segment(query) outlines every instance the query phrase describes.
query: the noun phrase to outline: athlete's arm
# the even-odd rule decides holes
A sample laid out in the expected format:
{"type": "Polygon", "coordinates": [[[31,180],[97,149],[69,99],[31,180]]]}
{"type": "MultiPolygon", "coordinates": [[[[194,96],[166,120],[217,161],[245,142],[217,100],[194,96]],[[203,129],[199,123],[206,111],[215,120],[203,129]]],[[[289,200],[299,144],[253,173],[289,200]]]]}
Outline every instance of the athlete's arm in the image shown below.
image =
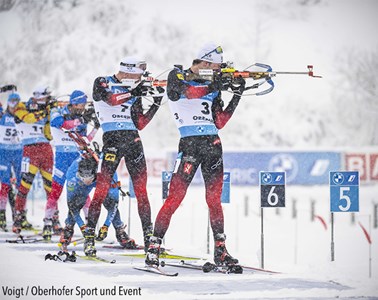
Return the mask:
{"type": "Polygon", "coordinates": [[[155,105],[155,103],[151,105],[147,112],[143,114],[143,110],[141,98],[139,96],[138,98],[134,103],[131,108],[131,117],[134,123],[138,130],[141,130],[150,122],[157,111],[159,107],[159,104],[155,105]]]}
{"type": "Polygon", "coordinates": [[[108,104],[112,106],[116,106],[117,105],[122,104],[127,101],[132,97],[131,93],[128,92],[124,93],[114,94],[111,90],[108,85],[108,81],[103,77],[99,77],[94,81],[93,90],[93,97],[94,101],[103,101],[108,104]]]}
{"type": "Polygon", "coordinates": [[[239,95],[234,95],[233,97],[225,109],[223,111],[223,102],[221,98],[220,93],[217,98],[215,98],[212,106],[212,110],[215,126],[219,129],[223,128],[232,116],[235,110],[239,103],[240,97],[239,95]]]}
{"type": "Polygon", "coordinates": [[[187,99],[200,98],[209,93],[208,86],[204,85],[196,86],[198,85],[190,85],[186,80],[185,82],[184,76],[178,69],[174,69],[169,73],[167,83],[167,93],[169,100],[176,101],[180,99],[181,95],[184,95],[187,99]]]}
{"type": "Polygon", "coordinates": [[[25,104],[20,102],[21,103],[17,104],[14,115],[20,120],[23,122],[28,123],[30,124],[35,123],[45,118],[46,116],[46,111],[42,111],[30,112],[27,111],[25,104]]]}

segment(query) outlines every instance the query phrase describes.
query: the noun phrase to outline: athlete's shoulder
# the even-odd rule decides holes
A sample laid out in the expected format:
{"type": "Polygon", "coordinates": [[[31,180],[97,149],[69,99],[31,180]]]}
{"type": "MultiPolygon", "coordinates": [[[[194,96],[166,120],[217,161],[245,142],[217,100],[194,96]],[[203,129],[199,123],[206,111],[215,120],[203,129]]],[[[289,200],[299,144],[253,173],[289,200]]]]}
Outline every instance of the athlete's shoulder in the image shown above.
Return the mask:
{"type": "Polygon", "coordinates": [[[108,94],[111,93],[111,89],[109,87],[109,83],[111,80],[111,76],[100,76],[95,79],[93,86],[93,95],[92,95],[95,102],[101,101],[106,99],[108,94]]]}
{"type": "Polygon", "coordinates": [[[185,79],[184,74],[184,70],[183,72],[182,66],[175,65],[175,66],[170,72],[168,75],[168,81],[175,81],[179,80],[180,81],[184,81],[185,79]]]}
{"type": "Polygon", "coordinates": [[[106,88],[108,85],[109,81],[108,76],[100,76],[96,78],[94,82],[94,85],[96,85],[106,88]]]}

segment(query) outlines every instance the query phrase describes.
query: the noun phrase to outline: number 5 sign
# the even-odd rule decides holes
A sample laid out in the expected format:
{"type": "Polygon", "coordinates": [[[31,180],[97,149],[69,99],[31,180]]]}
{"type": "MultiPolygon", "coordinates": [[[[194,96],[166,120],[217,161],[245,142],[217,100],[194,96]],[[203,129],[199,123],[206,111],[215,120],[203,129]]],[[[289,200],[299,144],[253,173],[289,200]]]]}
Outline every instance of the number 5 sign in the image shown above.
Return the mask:
{"type": "Polygon", "coordinates": [[[331,212],[359,212],[359,174],[356,170],[352,172],[330,172],[330,206],[331,212]]]}
{"type": "Polygon", "coordinates": [[[285,172],[263,172],[263,170],[260,174],[261,203],[261,207],[285,207],[285,172]]]}

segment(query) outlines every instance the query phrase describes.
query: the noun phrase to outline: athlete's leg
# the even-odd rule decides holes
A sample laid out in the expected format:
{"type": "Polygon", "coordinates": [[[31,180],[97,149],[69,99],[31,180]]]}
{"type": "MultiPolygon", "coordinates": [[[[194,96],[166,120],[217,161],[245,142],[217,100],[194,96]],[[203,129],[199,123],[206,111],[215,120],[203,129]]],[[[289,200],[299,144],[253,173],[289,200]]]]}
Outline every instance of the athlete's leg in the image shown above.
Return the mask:
{"type": "Polygon", "coordinates": [[[0,186],[1,184],[0,193],[0,210],[5,210],[8,199],[8,195],[11,188],[10,183],[11,185],[10,179],[11,181],[11,162],[9,159],[9,153],[11,152],[5,149],[0,149],[0,186]]]}
{"type": "Polygon", "coordinates": [[[45,214],[45,219],[51,219],[54,234],[59,234],[62,229],[59,219],[58,201],[60,197],[63,190],[64,185],[66,178],[66,174],[68,169],[72,163],[74,161],[78,158],[79,154],[78,152],[56,152],[55,155],[54,163],[53,178],[52,182],[51,191],[48,198],[46,203],[45,214]]]}
{"type": "Polygon", "coordinates": [[[21,172],[21,181],[19,186],[15,201],[15,212],[13,228],[12,230],[16,233],[20,232],[22,228],[27,229],[33,226],[27,221],[26,216],[26,202],[27,196],[29,192],[33,181],[38,170],[39,163],[38,156],[38,147],[34,144],[32,145],[25,145],[23,148],[23,152],[21,172]]]}
{"type": "Polygon", "coordinates": [[[6,205],[8,200],[8,196],[11,189],[10,183],[11,175],[11,164],[9,160],[9,153],[10,152],[5,149],[0,149],[0,187],[1,185],[0,192],[0,229],[7,231],[6,220],[6,205]]]}
{"type": "Polygon", "coordinates": [[[135,135],[135,137],[129,141],[129,147],[125,150],[124,155],[124,159],[133,184],[135,195],[137,199],[138,209],[139,216],[141,221],[142,227],[144,234],[151,226],[151,210],[146,188],[147,184],[147,173],[146,160],[144,154],[143,146],[139,135],[134,133],[129,133],[135,135]]]}
{"type": "Polygon", "coordinates": [[[119,149],[118,141],[112,135],[110,131],[109,133],[105,133],[103,137],[104,145],[101,158],[99,167],[101,171],[97,173],[96,186],[95,192],[91,203],[89,209],[88,216],[88,220],[87,227],[94,230],[99,218],[101,210],[101,206],[107,195],[112,182],[112,178],[119,164],[121,157],[119,149]]]}
{"type": "Polygon", "coordinates": [[[202,154],[203,158],[202,160],[201,169],[205,184],[206,194],[206,201],[209,208],[210,218],[210,222],[213,232],[214,236],[219,233],[224,233],[224,219],[223,212],[221,204],[221,197],[223,182],[223,168],[222,147],[221,142],[219,138],[213,138],[209,140],[208,146],[202,149],[202,154]]]}
{"type": "MultiPolygon", "coordinates": [[[[104,207],[106,208],[108,212],[104,225],[108,227],[112,224],[114,225],[114,229],[124,225],[122,221],[121,222],[120,214],[118,209],[119,197],[119,192],[118,188],[116,188],[114,182],[108,192],[108,194],[103,203],[104,207]]],[[[117,177],[115,173],[113,177],[115,183],[117,182],[117,177]]]]}
{"type": "Polygon", "coordinates": [[[21,166],[23,154],[22,148],[17,150],[13,150],[12,160],[12,164],[16,179],[16,187],[18,187],[21,181],[21,166]]]}
{"type": "Polygon", "coordinates": [[[15,204],[15,208],[16,212],[20,212],[25,210],[26,203],[26,199],[31,187],[33,181],[35,176],[38,171],[38,161],[36,158],[36,154],[34,145],[25,145],[23,150],[21,181],[18,187],[18,192],[16,196],[15,204]]]}
{"type": "Polygon", "coordinates": [[[51,192],[52,180],[52,175],[54,159],[53,151],[51,145],[47,143],[45,143],[40,145],[40,154],[39,152],[40,156],[39,158],[40,162],[40,171],[43,181],[44,187],[46,194],[46,198],[48,199],[51,192]]]}
{"type": "Polygon", "coordinates": [[[169,194],[158,214],[155,222],[154,237],[163,238],[169,226],[170,222],[172,216],[183,200],[189,185],[192,180],[199,165],[200,161],[197,155],[197,151],[195,143],[195,139],[189,138],[181,138],[179,146],[179,151],[171,181],[169,190],[169,194]]]}

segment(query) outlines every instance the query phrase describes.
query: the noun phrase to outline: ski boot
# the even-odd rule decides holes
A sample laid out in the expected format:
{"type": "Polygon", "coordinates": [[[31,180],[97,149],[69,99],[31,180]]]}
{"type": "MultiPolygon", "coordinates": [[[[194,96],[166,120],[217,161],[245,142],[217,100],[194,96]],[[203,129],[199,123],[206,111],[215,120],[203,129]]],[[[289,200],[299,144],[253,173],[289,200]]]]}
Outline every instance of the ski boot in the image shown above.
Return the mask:
{"type": "Polygon", "coordinates": [[[152,237],[153,233],[153,228],[152,224],[151,224],[144,228],[143,227],[144,243],[144,250],[146,254],[148,250],[149,249],[150,239],[152,237]]]}
{"type": "Polygon", "coordinates": [[[95,238],[95,229],[93,228],[86,227],[84,234],[85,241],[84,242],[84,252],[86,256],[95,257],[96,257],[95,238]]]}
{"type": "Polygon", "coordinates": [[[4,231],[5,232],[9,231],[8,230],[6,224],[7,226],[6,221],[6,211],[4,210],[0,210],[0,229],[4,231]]]}
{"type": "Polygon", "coordinates": [[[12,231],[17,234],[21,234],[20,233],[22,229],[22,214],[19,212],[15,212],[14,217],[14,223],[13,221],[12,231]]]}
{"type": "Polygon", "coordinates": [[[44,240],[49,241],[51,240],[52,234],[52,226],[53,222],[52,219],[51,219],[43,218],[44,224],[42,232],[42,236],[44,240]]]}
{"type": "Polygon", "coordinates": [[[148,266],[154,266],[158,267],[159,266],[159,262],[160,246],[162,242],[162,239],[154,236],[151,236],[149,242],[149,246],[148,250],[146,254],[145,263],[148,266]]]}
{"type": "Polygon", "coordinates": [[[238,259],[232,257],[228,252],[226,248],[225,243],[226,236],[223,232],[222,234],[216,234],[214,238],[215,239],[214,258],[214,262],[216,266],[223,267],[227,267],[229,272],[232,273],[242,273],[242,267],[238,265],[238,259]]]}
{"type": "Polygon", "coordinates": [[[27,211],[25,210],[24,210],[20,212],[21,218],[21,228],[24,230],[31,230],[33,229],[33,225],[27,221],[26,215],[27,211]]]}
{"type": "Polygon", "coordinates": [[[102,241],[107,237],[108,231],[108,226],[105,225],[101,227],[96,238],[96,241],[102,241]]]}
{"type": "Polygon", "coordinates": [[[73,235],[74,233],[74,227],[71,225],[66,225],[64,229],[62,230],[60,238],[60,242],[62,246],[61,246],[63,251],[67,251],[67,247],[70,243],[73,235]]]}
{"type": "Polygon", "coordinates": [[[52,224],[53,234],[56,235],[60,235],[62,231],[62,227],[59,220],[59,210],[56,210],[53,216],[52,220],[52,224]]]}
{"type": "Polygon", "coordinates": [[[116,229],[116,236],[117,240],[121,246],[127,249],[135,249],[136,247],[136,245],[135,240],[130,238],[127,234],[124,229],[125,226],[121,226],[117,228],[116,229]]]}

